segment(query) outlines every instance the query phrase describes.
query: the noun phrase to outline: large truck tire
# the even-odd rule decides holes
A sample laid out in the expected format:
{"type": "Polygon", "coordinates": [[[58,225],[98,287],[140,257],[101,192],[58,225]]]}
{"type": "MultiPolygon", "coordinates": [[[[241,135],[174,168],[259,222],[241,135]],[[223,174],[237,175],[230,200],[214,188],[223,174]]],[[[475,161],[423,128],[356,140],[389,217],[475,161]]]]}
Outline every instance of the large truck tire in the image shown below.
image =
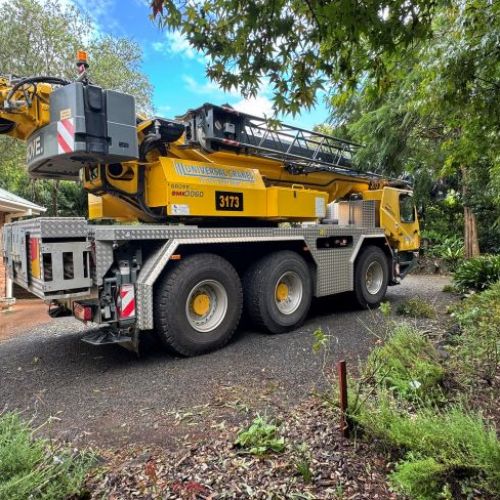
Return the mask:
{"type": "Polygon", "coordinates": [[[190,256],[175,264],[162,278],[155,290],[154,303],[154,320],[156,333],[169,350],[184,356],[194,356],[221,348],[230,340],[238,325],[241,315],[243,298],[240,278],[231,264],[220,256],[214,254],[204,253],[190,256]]]}
{"type": "Polygon", "coordinates": [[[379,247],[373,246],[368,246],[363,249],[358,257],[355,268],[354,281],[354,294],[357,302],[363,308],[374,308],[378,306],[385,296],[388,284],[389,276],[389,264],[386,254],[379,247]]]}
{"type": "Polygon", "coordinates": [[[301,325],[305,319],[310,307],[312,296],[312,281],[308,265],[302,257],[293,251],[280,251],[264,257],[252,265],[244,275],[244,297],[245,311],[252,322],[258,327],[272,333],[280,333],[288,331],[301,325]]]}

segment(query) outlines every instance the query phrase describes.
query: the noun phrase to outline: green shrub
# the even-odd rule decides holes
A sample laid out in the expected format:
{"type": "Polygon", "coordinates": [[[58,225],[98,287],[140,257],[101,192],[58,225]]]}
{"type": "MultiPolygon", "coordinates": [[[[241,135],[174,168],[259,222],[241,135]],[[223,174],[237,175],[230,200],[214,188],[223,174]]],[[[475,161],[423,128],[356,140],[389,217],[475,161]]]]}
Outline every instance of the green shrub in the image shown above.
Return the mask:
{"type": "Polygon", "coordinates": [[[429,256],[439,258],[444,260],[454,269],[464,256],[464,240],[457,236],[452,237],[448,237],[444,239],[431,240],[431,245],[427,251],[429,256]]]}
{"type": "Polygon", "coordinates": [[[454,355],[451,362],[456,372],[467,377],[474,376],[479,376],[491,382],[499,370],[500,356],[500,280],[483,292],[468,297],[454,308],[453,315],[460,326],[461,335],[454,338],[454,355]]]}
{"type": "MultiPolygon", "coordinates": [[[[441,496],[446,488],[447,468],[445,465],[439,463],[432,457],[421,458],[409,453],[406,459],[398,463],[395,470],[390,476],[390,481],[394,490],[402,492],[413,499],[432,499],[441,496]]],[[[444,499],[447,496],[443,495],[444,499]]]]}
{"type": "Polygon", "coordinates": [[[394,332],[382,346],[376,348],[370,353],[364,371],[366,377],[371,377],[378,386],[385,387],[402,397],[409,400],[418,399],[436,399],[440,397],[440,383],[444,375],[444,370],[439,362],[439,357],[435,348],[429,340],[415,328],[406,324],[395,326],[394,332]]]}
{"type": "Polygon", "coordinates": [[[35,439],[29,426],[21,421],[18,415],[9,413],[0,417],[0,499],[17,500],[24,500],[28,498],[50,500],[64,499],[81,493],[86,474],[91,464],[91,456],[73,455],[60,447],[50,448],[47,441],[42,439],[35,439]]]}
{"type": "Polygon", "coordinates": [[[463,261],[457,268],[454,273],[453,279],[456,286],[460,291],[465,292],[469,290],[473,290],[480,291],[485,289],[495,282],[500,280],[500,255],[489,255],[470,259],[463,261]]]}
{"type": "MultiPolygon", "coordinates": [[[[392,488],[406,497],[425,500],[462,497],[466,498],[495,497],[500,489],[500,444],[495,430],[479,415],[446,400],[446,393],[441,384],[445,371],[435,347],[423,334],[408,324],[396,325],[388,323],[394,330],[384,344],[374,349],[361,369],[359,380],[349,380],[348,418],[351,424],[361,435],[397,453],[399,461],[389,477],[392,488]]],[[[463,363],[483,369],[490,361],[498,363],[500,324],[500,283],[463,301],[454,312],[463,330],[450,352],[449,362],[454,370],[463,363]],[[496,339],[494,346],[490,338],[496,339]]]]}
{"type": "Polygon", "coordinates": [[[399,304],[397,308],[397,313],[401,315],[411,316],[417,318],[436,318],[436,312],[433,306],[431,305],[423,299],[417,296],[409,299],[399,304]]]}
{"type": "Polygon", "coordinates": [[[390,302],[385,301],[380,303],[379,309],[384,318],[388,318],[391,314],[392,311],[392,307],[390,302]]]}
{"type": "Polygon", "coordinates": [[[269,452],[275,452],[279,453],[285,450],[285,442],[283,437],[279,435],[277,426],[267,421],[262,417],[258,416],[253,421],[249,428],[238,433],[235,444],[245,449],[248,453],[256,455],[263,455],[269,452]]]}
{"type": "Polygon", "coordinates": [[[406,412],[389,393],[383,391],[361,408],[355,419],[367,434],[380,440],[393,448],[402,450],[406,455],[390,476],[393,487],[412,498],[425,499],[438,498],[450,485],[454,488],[465,483],[490,493],[500,492],[500,445],[494,429],[488,428],[480,415],[470,414],[459,406],[438,413],[434,408],[422,408],[414,413],[406,412]]]}

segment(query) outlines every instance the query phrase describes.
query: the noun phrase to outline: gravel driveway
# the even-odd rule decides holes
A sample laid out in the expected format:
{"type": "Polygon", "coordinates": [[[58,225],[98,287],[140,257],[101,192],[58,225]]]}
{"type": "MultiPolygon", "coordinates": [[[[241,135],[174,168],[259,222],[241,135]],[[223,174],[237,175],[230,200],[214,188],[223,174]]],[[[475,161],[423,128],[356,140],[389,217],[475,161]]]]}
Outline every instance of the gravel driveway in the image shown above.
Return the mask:
{"type": "MultiPolygon", "coordinates": [[[[72,441],[116,447],[133,443],[174,445],[175,438],[166,422],[178,412],[194,412],[230,402],[255,408],[270,404],[282,406],[298,403],[310,394],[322,379],[322,357],[312,352],[312,332],[320,326],[331,335],[333,359],[345,358],[354,364],[358,356],[365,356],[376,340],[363,325],[369,325],[377,320],[370,312],[356,310],[351,306],[349,297],[342,296],[316,300],[304,327],[290,333],[274,336],[256,332],[243,326],[227,348],[204,356],[184,359],[171,357],[160,350],[150,350],[140,358],[118,346],[93,347],[80,341],[80,334],[87,328],[72,318],[61,319],[0,343],[0,410],[21,410],[26,418],[34,417],[38,423],[53,417],[49,432],[72,441]]],[[[399,286],[389,288],[387,299],[393,303],[418,295],[437,304],[446,303],[446,296],[441,291],[449,279],[438,276],[410,276],[399,286]]]]}

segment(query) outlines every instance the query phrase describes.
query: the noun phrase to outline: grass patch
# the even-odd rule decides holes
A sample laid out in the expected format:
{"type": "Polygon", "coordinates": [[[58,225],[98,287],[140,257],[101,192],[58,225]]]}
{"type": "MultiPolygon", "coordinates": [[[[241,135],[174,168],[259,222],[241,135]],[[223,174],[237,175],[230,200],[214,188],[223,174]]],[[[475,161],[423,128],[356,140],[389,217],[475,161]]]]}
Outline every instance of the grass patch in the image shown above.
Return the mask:
{"type": "Polygon", "coordinates": [[[435,308],[423,299],[417,296],[409,299],[405,301],[398,305],[397,310],[398,314],[412,317],[417,318],[427,318],[431,319],[436,317],[436,313],[435,308]]]}
{"type": "Polygon", "coordinates": [[[393,448],[403,450],[405,456],[390,476],[390,480],[395,489],[413,498],[425,499],[436,498],[448,491],[464,494],[463,488],[469,486],[478,487],[491,494],[500,491],[500,446],[495,430],[486,426],[481,416],[470,413],[462,407],[453,407],[437,412],[433,407],[422,407],[415,412],[405,411],[388,392],[381,392],[355,416],[356,421],[369,436],[379,439],[393,448]]]}
{"type": "Polygon", "coordinates": [[[50,446],[48,441],[38,438],[34,438],[32,429],[20,419],[17,414],[9,413],[0,416],[0,499],[17,500],[35,499],[52,500],[64,499],[82,494],[82,490],[85,478],[93,460],[89,455],[74,454],[60,447],[50,446]]]}
{"type": "Polygon", "coordinates": [[[446,284],[448,285],[444,285],[442,290],[444,293],[448,293],[453,294],[459,293],[459,291],[455,286],[451,284],[446,284]]]}
{"type": "Polygon", "coordinates": [[[279,435],[278,427],[261,416],[257,416],[253,421],[248,429],[239,432],[236,439],[235,444],[250,454],[259,455],[264,455],[271,452],[279,453],[284,451],[285,447],[285,442],[284,437],[279,435]]]}
{"type": "Polygon", "coordinates": [[[293,462],[296,471],[302,478],[305,484],[311,483],[313,476],[313,472],[311,468],[311,455],[306,444],[303,443],[296,447],[295,452],[295,458],[293,462]]]}

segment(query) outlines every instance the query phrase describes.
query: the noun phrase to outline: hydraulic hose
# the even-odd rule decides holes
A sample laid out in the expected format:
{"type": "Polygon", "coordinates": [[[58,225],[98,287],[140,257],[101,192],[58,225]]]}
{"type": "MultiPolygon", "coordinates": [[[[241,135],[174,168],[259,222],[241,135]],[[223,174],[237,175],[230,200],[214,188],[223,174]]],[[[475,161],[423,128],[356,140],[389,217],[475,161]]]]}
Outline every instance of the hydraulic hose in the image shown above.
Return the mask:
{"type": "Polygon", "coordinates": [[[9,103],[16,91],[23,86],[27,84],[46,83],[56,85],[67,85],[71,83],[67,80],[55,77],[43,76],[39,76],[35,77],[30,77],[22,79],[13,86],[9,92],[6,98],[6,103],[9,103]]]}

